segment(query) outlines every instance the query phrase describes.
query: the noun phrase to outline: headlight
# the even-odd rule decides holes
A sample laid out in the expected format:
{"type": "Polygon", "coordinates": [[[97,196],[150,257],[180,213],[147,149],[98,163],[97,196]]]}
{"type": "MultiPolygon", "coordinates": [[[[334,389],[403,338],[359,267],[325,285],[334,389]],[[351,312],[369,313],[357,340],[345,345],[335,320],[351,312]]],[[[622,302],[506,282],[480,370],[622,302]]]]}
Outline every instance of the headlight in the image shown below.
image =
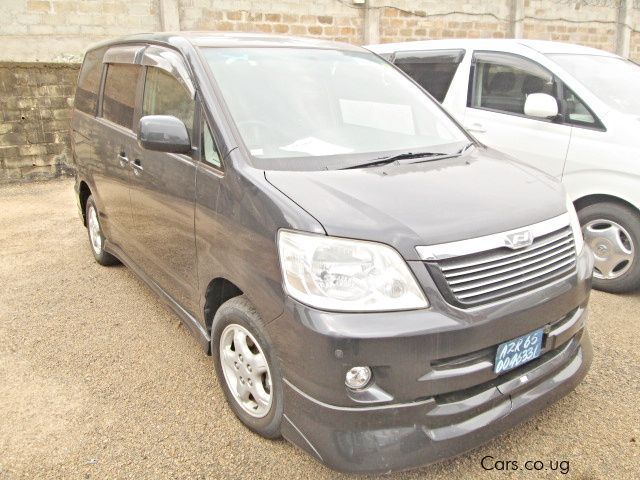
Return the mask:
{"type": "Polygon", "coordinates": [[[280,231],[278,241],[280,259],[286,291],[290,296],[307,305],[325,310],[350,311],[383,311],[417,309],[427,307],[428,303],[422,291],[418,286],[406,263],[394,249],[384,244],[287,231],[280,231]]]}
{"type": "Polygon", "coordinates": [[[578,217],[573,203],[568,194],[566,197],[566,207],[570,217],[570,224],[574,238],[575,245],[577,254],[581,253],[584,243],[582,232],[578,217]]]}

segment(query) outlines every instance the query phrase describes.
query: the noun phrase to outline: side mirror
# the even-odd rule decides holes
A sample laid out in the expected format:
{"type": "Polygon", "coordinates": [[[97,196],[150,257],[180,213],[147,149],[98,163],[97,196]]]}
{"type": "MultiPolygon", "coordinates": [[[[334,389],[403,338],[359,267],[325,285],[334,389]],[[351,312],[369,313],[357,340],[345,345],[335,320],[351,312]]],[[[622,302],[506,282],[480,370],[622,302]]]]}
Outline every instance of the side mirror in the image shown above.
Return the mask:
{"type": "Polygon", "coordinates": [[[149,115],[141,118],[139,123],[138,136],[138,140],[140,144],[144,149],[162,152],[173,153],[191,153],[191,144],[188,132],[184,123],[174,116],[162,115],[149,115]]]}
{"type": "Polygon", "coordinates": [[[528,95],[525,102],[524,109],[524,115],[541,118],[546,118],[558,116],[558,105],[556,99],[549,94],[541,93],[534,93],[528,95]]]}

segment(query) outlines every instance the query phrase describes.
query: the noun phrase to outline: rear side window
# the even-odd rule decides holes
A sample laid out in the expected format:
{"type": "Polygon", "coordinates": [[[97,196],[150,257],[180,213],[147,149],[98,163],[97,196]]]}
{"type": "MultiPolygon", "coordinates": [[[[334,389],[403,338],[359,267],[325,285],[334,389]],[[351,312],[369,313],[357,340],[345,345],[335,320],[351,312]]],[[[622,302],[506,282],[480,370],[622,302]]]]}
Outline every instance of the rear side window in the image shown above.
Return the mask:
{"type": "Polygon", "coordinates": [[[508,113],[524,115],[524,106],[527,96],[534,93],[545,93],[557,98],[554,77],[550,72],[538,64],[518,56],[496,53],[478,53],[475,58],[475,74],[471,107],[482,108],[508,113]]]}
{"type": "Polygon", "coordinates": [[[153,67],[148,67],[145,83],[143,109],[142,115],[169,115],[174,116],[183,121],[186,126],[191,139],[192,137],[194,116],[195,110],[195,102],[191,95],[175,77],[169,73],[161,69],[153,67]]]}
{"type": "Polygon", "coordinates": [[[102,50],[94,50],[86,54],[80,71],[74,104],[76,109],[92,115],[95,115],[98,99],[98,95],[101,77],[103,52],[102,50]]]}
{"type": "Polygon", "coordinates": [[[102,111],[102,116],[111,121],[128,129],[132,129],[135,101],[136,86],[140,67],[136,65],[126,64],[108,64],[103,96],[102,111]]]}
{"type": "Polygon", "coordinates": [[[441,51],[423,52],[398,52],[395,57],[394,63],[402,70],[410,76],[436,99],[441,103],[445,98],[458,67],[464,56],[464,50],[439,50],[441,51]]]}

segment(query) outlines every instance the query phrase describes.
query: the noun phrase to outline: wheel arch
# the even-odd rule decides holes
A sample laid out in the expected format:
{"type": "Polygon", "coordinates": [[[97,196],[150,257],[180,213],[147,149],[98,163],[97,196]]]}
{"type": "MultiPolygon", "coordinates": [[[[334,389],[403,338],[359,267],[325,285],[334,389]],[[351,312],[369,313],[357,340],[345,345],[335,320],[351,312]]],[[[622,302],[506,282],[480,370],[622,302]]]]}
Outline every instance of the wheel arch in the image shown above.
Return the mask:
{"type": "Polygon", "coordinates": [[[618,196],[607,194],[588,194],[574,200],[573,202],[577,211],[587,207],[599,203],[608,202],[617,204],[628,208],[640,216],[640,210],[632,203],[618,196]]]}
{"type": "Polygon", "coordinates": [[[210,333],[214,317],[220,306],[230,299],[244,294],[244,292],[233,282],[223,277],[218,277],[211,280],[208,285],[205,292],[205,298],[204,313],[205,325],[208,333],[210,333]]]}
{"type": "Polygon", "coordinates": [[[625,173],[604,169],[586,169],[588,170],[572,171],[568,172],[563,176],[562,181],[577,210],[602,202],[612,202],[628,208],[636,214],[640,213],[640,176],[632,172],[625,173]]]}
{"type": "Polygon", "coordinates": [[[84,180],[79,183],[79,190],[78,192],[81,209],[83,223],[86,227],[86,204],[89,197],[92,193],[90,188],[84,180]]]}

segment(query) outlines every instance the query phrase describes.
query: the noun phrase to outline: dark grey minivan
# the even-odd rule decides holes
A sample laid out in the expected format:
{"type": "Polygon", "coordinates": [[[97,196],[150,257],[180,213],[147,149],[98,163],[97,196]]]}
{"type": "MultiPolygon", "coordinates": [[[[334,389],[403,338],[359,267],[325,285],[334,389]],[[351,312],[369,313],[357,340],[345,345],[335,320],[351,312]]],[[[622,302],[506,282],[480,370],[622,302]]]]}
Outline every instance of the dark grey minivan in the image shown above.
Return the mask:
{"type": "Polygon", "coordinates": [[[120,261],[132,269],[175,310],[213,357],[216,372],[231,408],[247,427],[270,439],[281,435],[331,467],[345,471],[382,472],[413,467],[461,453],[522,421],[573,389],[590,367],[592,350],[585,324],[593,263],[591,253],[583,243],[575,212],[559,183],[537,171],[478,144],[407,76],[374,54],[357,47],[315,40],[251,35],[161,34],[136,36],[97,45],[87,53],[80,73],[72,122],[73,151],[77,166],[76,196],[96,260],[104,266],[120,261]]]}

